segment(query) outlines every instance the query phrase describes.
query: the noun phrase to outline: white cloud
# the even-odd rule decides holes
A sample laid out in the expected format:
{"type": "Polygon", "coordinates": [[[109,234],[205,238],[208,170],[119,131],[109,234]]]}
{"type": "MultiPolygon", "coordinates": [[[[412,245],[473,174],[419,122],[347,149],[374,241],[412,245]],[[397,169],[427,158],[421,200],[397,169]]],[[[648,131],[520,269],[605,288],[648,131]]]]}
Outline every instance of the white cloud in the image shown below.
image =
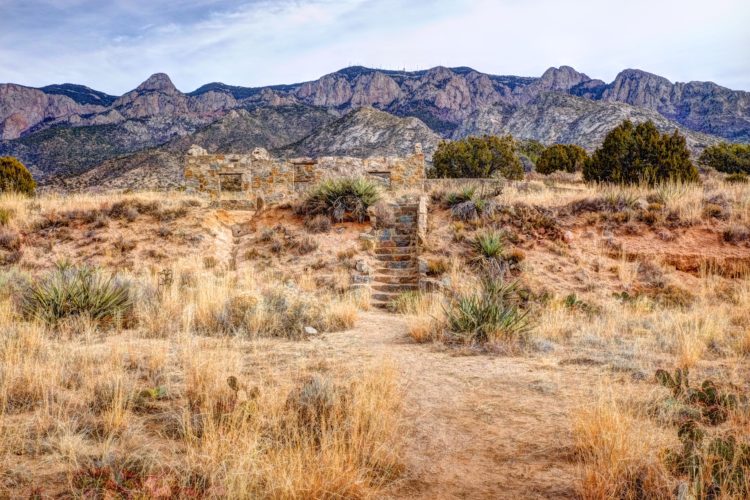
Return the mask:
{"type": "Polygon", "coordinates": [[[540,75],[550,65],[568,64],[594,77],[609,81],[623,68],[634,67],[657,73],[674,81],[709,80],[734,88],[750,89],[750,30],[750,3],[738,0],[715,0],[708,4],[694,0],[569,1],[551,0],[342,0],[257,0],[239,4],[225,0],[176,0],[171,2],[74,0],[60,2],[0,0],[0,56],[1,80],[37,86],[52,83],[76,81],[117,95],[134,87],[153,72],[167,72],[184,92],[211,81],[254,86],[308,80],[351,64],[390,68],[422,69],[437,65],[468,66],[494,74],[540,75]]]}

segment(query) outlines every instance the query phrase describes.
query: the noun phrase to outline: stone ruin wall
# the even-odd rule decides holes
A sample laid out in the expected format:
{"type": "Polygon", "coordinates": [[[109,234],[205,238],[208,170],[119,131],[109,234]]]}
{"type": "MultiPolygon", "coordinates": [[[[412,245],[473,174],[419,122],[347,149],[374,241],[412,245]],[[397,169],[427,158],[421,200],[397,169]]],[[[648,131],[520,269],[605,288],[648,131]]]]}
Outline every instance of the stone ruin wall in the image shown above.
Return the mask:
{"type": "Polygon", "coordinates": [[[206,193],[215,201],[234,200],[256,203],[259,198],[266,202],[280,201],[305,191],[323,179],[358,176],[376,179],[392,190],[409,189],[422,189],[425,178],[425,161],[421,146],[417,143],[414,154],[404,157],[374,157],[366,158],[342,157],[298,158],[286,160],[272,159],[266,150],[257,147],[251,154],[210,154],[197,145],[191,147],[186,158],[184,173],[184,185],[188,192],[206,193]]]}

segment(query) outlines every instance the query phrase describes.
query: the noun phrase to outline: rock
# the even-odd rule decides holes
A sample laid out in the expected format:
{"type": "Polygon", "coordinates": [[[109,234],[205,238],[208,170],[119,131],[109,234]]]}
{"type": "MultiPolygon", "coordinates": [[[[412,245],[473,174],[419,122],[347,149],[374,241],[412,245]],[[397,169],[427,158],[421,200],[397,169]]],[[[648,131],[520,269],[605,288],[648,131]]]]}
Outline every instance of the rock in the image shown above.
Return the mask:
{"type": "Polygon", "coordinates": [[[271,158],[269,153],[265,148],[259,147],[255,147],[252,152],[251,155],[254,160],[270,160],[271,158]]]}
{"type": "Polygon", "coordinates": [[[369,266],[367,264],[363,259],[360,259],[355,262],[355,267],[356,271],[365,274],[370,274],[371,271],[369,266]]]}
{"type": "Polygon", "coordinates": [[[193,144],[189,149],[187,154],[190,156],[200,156],[207,155],[207,151],[203,148],[197,145],[193,144]]]}
{"type": "Polygon", "coordinates": [[[318,330],[313,327],[309,326],[305,326],[304,329],[304,334],[312,336],[317,335],[319,334],[318,330]]]}
{"type": "Polygon", "coordinates": [[[563,241],[569,244],[573,241],[574,236],[572,232],[568,230],[563,233],[563,241]]]}

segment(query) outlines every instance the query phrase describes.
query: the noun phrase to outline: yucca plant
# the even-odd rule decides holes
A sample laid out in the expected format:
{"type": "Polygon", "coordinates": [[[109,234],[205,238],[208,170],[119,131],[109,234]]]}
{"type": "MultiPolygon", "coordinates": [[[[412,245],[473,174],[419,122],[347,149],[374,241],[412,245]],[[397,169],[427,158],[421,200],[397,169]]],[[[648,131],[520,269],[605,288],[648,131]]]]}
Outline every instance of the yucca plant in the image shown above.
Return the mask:
{"type": "Polygon", "coordinates": [[[340,221],[348,214],[357,220],[363,221],[367,214],[367,208],[377,202],[380,198],[380,190],[376,182],[365,178],[344,178],[342,179],[331,179],[323,181],[310,191],[301,208],[302,212],[311,215],[324,214],[340,221]]]}
{"type": "Polygon", "coordinates": [[[88,267],[75,267],[65,264],[61,264],[46,276],[28,285],[22,295],[21,301],[22,311],[27,318],[36,318],[52,325],[67,317],[86,316],[100,324],[105,324],[116,318],[121,318],[132,309],[132,296],[130,284],[113,276],[105,276],[98,270],[88,267]]]}
{"type": "Polygon", "coordinates": [[[496,231],[487,231],[476,236],[475,241],[475,247],[480,254],[487,258],[495,258],[501,256],[504,249],[503,234],[496,231]]]}
{"type": "Polygon", "coordinates": [[[447,195],[445,199],[446,204],[447,204],[449,208],[464,202],[473,200],[475,196],[476,191],[476,187],[472,186],[465,186],[458,192],[452,192],[447,195]]]}
{"type": "Polygon", "coordinates": [[[519,305],[517,282],[507,283],[500,279],[484,279],[481,291],[456,297],[445,309],[449,332],[449,337],[459,341],[478,344],[497,341],[516,341],[524,339],[530,328],[526,318],[527,311],[522,311],[519,305]]]}

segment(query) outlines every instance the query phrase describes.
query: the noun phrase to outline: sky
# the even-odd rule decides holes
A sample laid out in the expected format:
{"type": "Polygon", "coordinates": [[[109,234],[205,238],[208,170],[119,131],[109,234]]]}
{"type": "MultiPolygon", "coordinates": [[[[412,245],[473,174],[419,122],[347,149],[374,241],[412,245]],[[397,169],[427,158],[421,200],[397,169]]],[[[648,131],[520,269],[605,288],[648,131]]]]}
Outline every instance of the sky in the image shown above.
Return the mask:
{"type": "Polygon", "coordinates": [[[750,0],[616,0],[275,0],[0,0],[0,81],[36,86],[58,83],[79,83],[117,96],[132,89],[153,73],[166,72],[181,91],[188,92],[213,81],[242,86],[259,86],[307,81],[348,66],[361,65],[375,68],[417,70],[440,66],[468,66],[482,72],[503,75],[538,76],[551,66],[569,65],[593,78],[612,81],[621,69],[636,68],[658,74],[672,81],[708,80],[733,89],[750,90],[750,0]]]}

